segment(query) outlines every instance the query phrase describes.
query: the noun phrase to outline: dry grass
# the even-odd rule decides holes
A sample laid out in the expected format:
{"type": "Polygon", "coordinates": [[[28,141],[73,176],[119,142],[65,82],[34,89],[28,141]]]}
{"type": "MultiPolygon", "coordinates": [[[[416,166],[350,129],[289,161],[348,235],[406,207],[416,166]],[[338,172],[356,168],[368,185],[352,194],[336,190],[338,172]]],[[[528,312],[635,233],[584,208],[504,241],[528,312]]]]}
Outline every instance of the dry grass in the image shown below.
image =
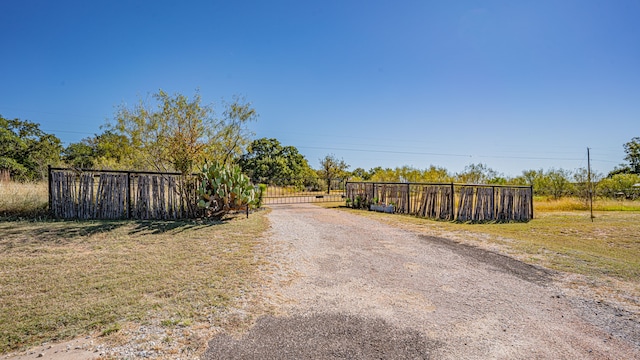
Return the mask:
{"type": "Polygon", "coordinates": [[[6,182],[0,182],[0,217],[8,217],[37,218],[46,216],[48,204],[48,185],[46,182],[32,183],[6,182]]]}
{"type": "Polygon", "coordinates": [[[125,221],[49,222],[3,221],[0,226],[0,353],[22,348],[45,341],[67,339],[81,334],[117,332],[127,322],[148,323],[154,319],[164,326],[242,326],[238,324],[221,325],[220,314],[241,299],[258,277],[257,267],[262,260],[257,251],[258,240],[268,224],[263,211],[248,218],[238,217],[215,225],[190,222],[129,222],[125,221]]]}
{"type": "MultiPolygon", "coordinates": [[[[534,210],[543,212],[554,211],[589,211],[589,203],[582,199],[567,197],[559,199],[555,199],[548,197],[534,197],[534,210]]],[[[640,201],[634,201],[623,199],[618,200],[602,198],[598,198],[593,200],[593,207],[594,211],[640,211],[640,201]]]]}

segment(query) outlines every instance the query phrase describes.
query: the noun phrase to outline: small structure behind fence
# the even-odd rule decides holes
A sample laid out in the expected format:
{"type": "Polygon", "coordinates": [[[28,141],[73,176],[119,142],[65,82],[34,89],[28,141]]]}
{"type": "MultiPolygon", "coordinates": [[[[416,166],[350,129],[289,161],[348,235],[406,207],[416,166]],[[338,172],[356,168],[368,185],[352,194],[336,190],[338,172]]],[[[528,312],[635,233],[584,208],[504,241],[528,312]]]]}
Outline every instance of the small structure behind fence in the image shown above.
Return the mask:
{"type": "Polygon", "coordinates": [[[362,182],[346,182],[346,197],[349,206],[357,208],[367,208],[372,204],[380,204],[393,205],[396,213],[409,214],[432,219],[465,222],[526,222],[533,218],[532,186],[516,186],[427,183],[384,183],[362,182]]]}
{"type": "Polygon", "coordinates": [[[169,220],[196,217],[199,211],[191,204],[195,204],[195,188],[193,184],[182,177],[180,173],[139,172],[123,171],[108,171],[84,169],[80,170],[75,169],[49,168],[49,208],[52,215],[57,218],[70,219],[158,219],[169,220]],[[186,199],[193,195],[194,199],[186,199]]]}

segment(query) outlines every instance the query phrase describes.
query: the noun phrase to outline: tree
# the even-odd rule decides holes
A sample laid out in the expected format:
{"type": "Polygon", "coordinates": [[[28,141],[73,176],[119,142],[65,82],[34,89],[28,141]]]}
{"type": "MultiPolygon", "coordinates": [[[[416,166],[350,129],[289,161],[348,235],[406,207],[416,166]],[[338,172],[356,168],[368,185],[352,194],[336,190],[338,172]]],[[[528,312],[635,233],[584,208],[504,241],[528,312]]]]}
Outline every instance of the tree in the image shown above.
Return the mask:
{"type": "Polygon", "coordinates": [[[627,164],[622,164],[618,166],[612,171],[608,175],[608,177],[618,174],[636,174],[640,175],[640,137],[634,137],[628,142],[623,145],[626,155],[624,159],[629,163],[627,164]]]}
{"type": "Polygon", "coordinates": [[[255,110],[242,99],[235,98],[233,102],[224,104],[225,110],[220,118],[215,117],[213,105],[203,105],[198,92],[190,99],[181,94],[169,95],[161,90],[156,94],[152,95],[153,102],[147,103],[141,100],[135,107],[130,109],[123,105],[117,112],[115,124],[106,126],[109,133],[126,137],[132,150],[130,154],[133,167],[140,169],[151,169],[161,171],[178,171],[184,174],[192,173],[206,159],[214,162],[229,163],[242,153],[249,139],[247,124],[257,118],[255,110]]]}
{"type": "Polygon", "coordinates": [[[640,190],[635,185],[640,183],[640,174],[615,174],[602,180],[598,183],[598,187],[603,194],[610,197],[623,196],[626,198],[634,198],[640,190]]]}
{"type": "Polygon", "coordinates": [[[562,169],[549,169],[545,175],[548,179],[548,184],[550,193],[555,199],[559,199],[567,193],[571,186],[571,183],[569,182],[570,172],[566,170],[562,169]]]}
{"type": "Polygon", "coordinates": [[[0,169],[7,169],[13,177],[19,180],[41,180],[47,176],[47,165],[55,165],[59,163],[62,148],[60,140],[54,135],[46,133],[39,129],[39,124],[24,120],[14,119],[6,119],[0,116],[0,169]]]}
{"type": "Polygon", "coordinates": [[[547,195],[548,185],[548,178],[546,177],[543,169],[537,170],[524,170],[521,177],[522,181],[517,180],[514,182],[521,182],[525,185],[532,186],[534,194],[541,195],[547,195]]]}
{"type": "Polygon", "coordinates": [[[96,160],[96,155],[94,149],[84,141],[76,143],[73,143],[66,147],[63,152],[63,160],[69,165],[78,168],[94,168],[96,160]]]}
{"type": "Polygon", "coordinates": [[[626,153],[625,160],[628,161],[630,170],[631,173],[640,175],[640,137],[634,137],[631,141],[624,144],[624,148],[626,153]]]}
{"type": "Polygon", "coordinates": [[[327,185],[327,192],[329,195],[332,185],[332,181],[336,179],[344,178],[348,175],[345,171],[350,167],[344,161],[343,159],[337,159],[335,155],[331,154],[320,160],[321,169],[319,170],[319,174],[321,178],[325,180],[327,185]]]}
{"type": "Polygon", "coordinates": [[[487,165],[479,163],[480,164],[470,164],[466,166],[463,172],[456,175],[456,179],[458,182],[472,184],[483,184],[490,183],[492,179],[496,178],[499,175],[496,171],[488,167],[487,165]]]}
{"type": "Polygon", "coordinates": [[[253,141],[249,146],[246,154],[242,155],[238,161],[242,171],[249,175],[252,181],[262,183],[270,183],[276,185],[292,185],[301,186],[306,185],[310,181],[315,181],[316,175],[309,165],[303,155],[299,153],[298,149],[292,146],[282,146],[277,139],[272,139],[262,138],[253,141]]]}
{"type": "Polygon", "coordinates": [[[423,182],[450,182],[453,180],[452,177],[446,169],[442,167],[439,167],[432,165],[427,169],[423,170],[421,180],[423,182]]]}
{"type": "Polygon", "coordinates": [[[126,136],[116,134],[112,131],[108,130],[101,134],[83,139],[79,142],[70,144],[63,152],[63,159],[71,166],[82,168],[95,168],[113,170],[125,170],[135,168],[133,158],[135,157],[128,138],[126,136]]]}
{"type": "Polygon", "coordinates": [[[383,169],[379,167],[370,170],[372,181],[381,182],[447,182],[451,182],[452,178],[446,169],[432,165],[428,169],[420,170],[409,166],[397,167],[394,169],[389,168],[383,169]]]}
{"type": "Polygon", "coordinates": [[[355,169],[351,172],[351,176],[354,181],[367,181],[371,179],[371,174],[364,169],[359,167],[355,169]]]}
{"type": "Polygon", "coordinates": [[[590,193],[592,197],[595,195],[593,191],[597,188],[597,184],[601,181],[603,177],[601,173],[594,171],[589,172],[588,168],[579,168],[573,173],[573,177],[575,194],[580,198],[587,204],[590,198],[590,193]]]}

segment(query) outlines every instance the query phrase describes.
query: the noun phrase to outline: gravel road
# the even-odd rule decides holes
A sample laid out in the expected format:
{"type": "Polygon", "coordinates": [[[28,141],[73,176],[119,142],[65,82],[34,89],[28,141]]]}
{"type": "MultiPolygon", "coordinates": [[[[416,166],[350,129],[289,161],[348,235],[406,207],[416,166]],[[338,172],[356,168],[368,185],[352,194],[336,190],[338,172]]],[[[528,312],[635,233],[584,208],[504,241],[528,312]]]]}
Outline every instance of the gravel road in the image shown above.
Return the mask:
{"type": "Polygon", "coordinates": [[[422,236],[355,215],[305,204],[274,206],[270,214],[271,232],[267,241],[279,255],[273,262],[281,264],[278,272],[269,274],[269,287],[264,289],[264,298],[276,308],[278,314],[260,317],[252,329],[238,338],[223,333],[211,340],[203,359],[336,359],[341,358],[476,359],[640,359],[640,324],[629,315],[585,300],[568,297],[552,280],[553,273],[497,254],[444,239],[422,236]]]}

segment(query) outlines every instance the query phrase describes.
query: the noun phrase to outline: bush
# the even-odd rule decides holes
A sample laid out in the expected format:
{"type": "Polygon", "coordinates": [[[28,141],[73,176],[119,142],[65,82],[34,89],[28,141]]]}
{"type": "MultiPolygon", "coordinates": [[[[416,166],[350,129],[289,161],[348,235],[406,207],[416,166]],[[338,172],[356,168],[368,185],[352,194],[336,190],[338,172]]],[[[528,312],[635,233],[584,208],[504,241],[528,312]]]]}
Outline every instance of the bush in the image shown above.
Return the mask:
{"type": "Polygon", "coordinates": [[[261,208],[263,204],[263,197],[267,190],[267,185],[265,184],[259,184],[258,187],[258,191],[256,201],[256,205],[254,205],[258,208],[261,208]]]}
{"type": "Polygon", "coordinates": [[[230,167],[217,163],[211,165],[205,164],[202,171],[199,175],[201,183],[198,189],[198,207],[205,209],[206,215],[219,220],[232,210],[239,210],[256,205],[257,201],[255,189],[247,176],[243,174],[239,166],[230,167]]]}

